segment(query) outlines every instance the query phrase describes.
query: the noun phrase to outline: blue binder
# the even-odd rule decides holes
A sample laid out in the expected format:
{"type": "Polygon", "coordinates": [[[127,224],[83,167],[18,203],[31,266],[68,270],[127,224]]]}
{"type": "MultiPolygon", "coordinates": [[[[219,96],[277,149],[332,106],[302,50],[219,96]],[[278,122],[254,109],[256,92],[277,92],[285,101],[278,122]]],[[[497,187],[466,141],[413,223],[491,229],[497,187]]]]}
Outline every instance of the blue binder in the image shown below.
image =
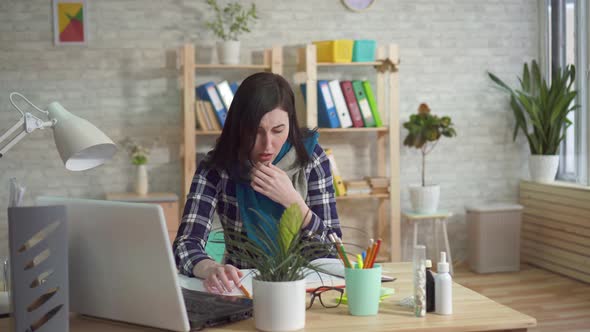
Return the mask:
{"type": "Polygon", "coordinates": [[[336,109],[330,90],[327,80],[319,80],[318,83],[318,126],[325,128],[337,128],[341,127],[340,124],[336,109]]]}
{"type": "Polygon", "coordinates": [[[237,91],[239,86],[238,82],[233,82],[231,83],[230,84],[230,88],[232,91],[234,95],[235,95],[237,91]]]}
{"type": "Polygon", "coordinates": [[[196,88],[196,93],[199,99],[210,102],[213,108],[221,126],[223,127],[227,116],[227,109],[225,108],[217,91],[215,83],[211,82],[208,82],[202,85],[201,85],[196,88]]]}

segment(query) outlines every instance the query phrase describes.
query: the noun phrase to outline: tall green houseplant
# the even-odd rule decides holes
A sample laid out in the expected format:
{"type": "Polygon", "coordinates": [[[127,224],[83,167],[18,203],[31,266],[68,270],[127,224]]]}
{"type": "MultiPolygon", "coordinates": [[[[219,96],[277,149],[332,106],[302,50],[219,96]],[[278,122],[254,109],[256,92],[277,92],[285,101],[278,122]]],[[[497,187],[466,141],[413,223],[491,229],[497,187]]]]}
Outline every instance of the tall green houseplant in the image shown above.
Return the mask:
{"type": "Polygon", "coordinates": [[[555,70],[551,76],[549,83],[542,77],[537,63],[534,59],[531,64],[531,70],[529,70],[528,64],[524,62],[522,77],[519,76],[520,88],[512,89],[494,74],[488,72],[489,77],[500,87],[510,94],[510,105],[517,123],[514,129],[513,140],[515,140],[520,129],[527,139],[532,155],[557,155],[561,141],[565,138],[565,131],[572,123],[568,118],[568,114],[580,106],[573,103],[577,95],[577,91],[572,88],[575,81],[575,67],[571,65],[555,70]]]}

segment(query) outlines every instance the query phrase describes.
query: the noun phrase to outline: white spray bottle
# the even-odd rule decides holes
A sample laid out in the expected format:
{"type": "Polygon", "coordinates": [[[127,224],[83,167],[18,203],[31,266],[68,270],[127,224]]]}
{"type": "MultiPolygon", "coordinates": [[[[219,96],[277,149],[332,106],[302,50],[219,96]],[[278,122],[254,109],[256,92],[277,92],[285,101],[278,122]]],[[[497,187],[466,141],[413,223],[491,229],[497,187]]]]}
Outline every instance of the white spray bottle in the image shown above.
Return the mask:
{"type": "Polygon", "coordinates": [[[451,315],[453,310],[452,299],[452,278],[449,272],[449,264],[446,260],[446,252],[440,252],[440,260],[437,265],[437,274],[435,277],[435,313],[442,315],[451,315]]]}

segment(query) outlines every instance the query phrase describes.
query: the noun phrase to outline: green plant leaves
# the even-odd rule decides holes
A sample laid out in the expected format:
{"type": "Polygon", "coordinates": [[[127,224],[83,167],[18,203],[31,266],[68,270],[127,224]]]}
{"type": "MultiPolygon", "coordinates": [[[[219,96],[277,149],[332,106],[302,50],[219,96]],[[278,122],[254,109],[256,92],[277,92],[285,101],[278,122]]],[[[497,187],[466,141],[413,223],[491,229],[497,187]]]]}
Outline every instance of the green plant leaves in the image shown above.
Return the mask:
{"type": "Polygon", "coordinates": [[[281,217],[279,225],[279,244],[283,253],[287,253],[293,240],[299,232],[303,221],[300,208],[299,208],[298,204],[294,203],[285,210],[281,217]]]}
{"type": "MultiPolygon", "coordinates": [[[[284,211],[278,223],[277,234],[270,234],[260,224],[255,227],[257,242],[240,230],[232,231],[226,231],[226,248],[232,248],[229,255],[232,259],[241,261],[258,271],[256,278],[263,281],[291,281],[303,279],[304,268],[316,270],[318,269],[310,265],[310,261],[316,258],[325,256],[331,253],[333,249],[333,244],[313,240],[302,236],[301,229],[304,218],[298,205],[294,203],[284,211]]],[[[257,214],[262,224],[277,223],[277,221],[266,219],[257,211],[253,210],[257,214]]]]}
{"type": "Polygon", "coordinates": [[[253,3],[249,9],[243,9],[241,2],[228,3],[223,9],[218,5],[217,0],[206,0],[207,4],[212,8],[215,14],[214,20],[205,22],[206,27],[210,29],[216,36],[224,41],[232,40],[237,41],[239,35],[245,32],[250,32],[249,25],[258,19],[256,12],[256,7],[253,3]]]}
{"type": "Polygon", "coordinates": [[[571,89],[575,79],[575,67],[571,65],[555,70],[551,77],[550,85],[542,78],[538,64],[533,59],[530,71],[527,62],[523,66],[523,74],[519,81],[521,85],[521,90],[512,89],[495,75],[488,72],[490,79],[500,87],[510,93],[510,105],[516,120],[513,138],[515,140],[520,129],[526,137],[532,154],[538,154],[553,155],[557,154],[560,144],[564,137],[563,133],[571,123],[567,116],[569,112],[573,111],[580,106],[573,104],[578,92],[571,89]]]}

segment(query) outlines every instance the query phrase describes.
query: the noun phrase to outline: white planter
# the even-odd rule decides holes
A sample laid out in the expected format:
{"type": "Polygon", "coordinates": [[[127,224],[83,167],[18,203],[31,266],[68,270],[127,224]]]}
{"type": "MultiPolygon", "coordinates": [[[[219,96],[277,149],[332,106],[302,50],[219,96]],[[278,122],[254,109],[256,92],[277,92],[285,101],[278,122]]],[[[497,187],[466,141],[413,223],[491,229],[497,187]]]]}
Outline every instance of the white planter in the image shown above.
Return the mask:
{"type": "Polygon", "coordinates": [[[138,165],[136,170],[136,174],[135,189],[136,193],[140,195],[145,195],[148,193],[149,187],[149,182],[147,170],[147,166],[145,165],[138,165]]]}
{"type": "Polygon", "coordinates": [[[539,182],[553,182],[556,176],[559,164],[559,155],[531,155],[529,158],[529,169],[532,181],[539,182]]]}
{"type": "Polygon", "coordinates": [[[240,41],[221,41],[217,43],[217,50],[219,62],[222,64],[238,64],[240,59],[240,41]]]}
{"type": "Polygon", "coordinates": [[[422,214],[437,212],[440,195],[440,185],[432,185],[423,187],[419,185],[409,186],[411,204],[414,212],[422,214]]]}
{"type": "Polygon", "coordinates": [[[254,319],[256,329],[263,331],[293,331],[305,328],[306,297],[305,280],[292,281],[286,282],[272,282],[260,281],[254,278],[253,285],[254,319]]]}

